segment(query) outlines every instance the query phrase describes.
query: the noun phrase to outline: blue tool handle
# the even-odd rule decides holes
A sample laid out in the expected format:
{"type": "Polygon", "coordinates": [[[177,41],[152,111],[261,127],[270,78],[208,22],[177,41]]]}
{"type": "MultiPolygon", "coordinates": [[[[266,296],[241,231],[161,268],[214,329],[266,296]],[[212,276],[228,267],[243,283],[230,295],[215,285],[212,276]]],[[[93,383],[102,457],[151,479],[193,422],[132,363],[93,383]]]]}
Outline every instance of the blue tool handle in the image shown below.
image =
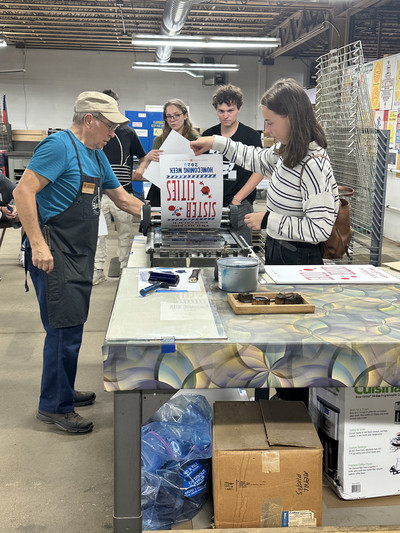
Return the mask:
{"type": "Polygon", "coordinates": [[[164,282],[161,282],[159,281],[145,288],[140,290],[140,295],[144,297],[145,296],[147,295],[158,288],[168,288],[169,286],[169,284],[164,282]]]}

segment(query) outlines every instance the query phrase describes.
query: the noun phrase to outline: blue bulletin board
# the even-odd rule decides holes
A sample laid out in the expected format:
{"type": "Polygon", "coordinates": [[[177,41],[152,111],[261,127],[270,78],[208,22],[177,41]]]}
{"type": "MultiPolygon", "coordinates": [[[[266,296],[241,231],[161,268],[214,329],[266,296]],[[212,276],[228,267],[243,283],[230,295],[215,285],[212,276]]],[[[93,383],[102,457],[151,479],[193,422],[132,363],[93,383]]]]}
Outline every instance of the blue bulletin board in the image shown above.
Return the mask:
{"type": "Polygon", "coordinates": [[[161,135],[164,123],[162,112],[134,111],[126,111],[125,116],[130,119],[129,125],[134,128],[138,136],[145,151],[148,152],[152,149],[154,138],[161,135]]]}

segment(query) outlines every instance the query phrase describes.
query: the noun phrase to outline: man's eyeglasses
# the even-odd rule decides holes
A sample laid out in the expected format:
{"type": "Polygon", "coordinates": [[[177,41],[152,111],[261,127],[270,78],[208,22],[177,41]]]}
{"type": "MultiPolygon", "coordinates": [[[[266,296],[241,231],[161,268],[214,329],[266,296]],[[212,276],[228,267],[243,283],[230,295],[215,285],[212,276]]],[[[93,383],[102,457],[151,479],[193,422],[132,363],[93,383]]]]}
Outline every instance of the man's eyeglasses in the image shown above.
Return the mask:
{"type": "Polygon", "coordinates": [[[177,114],[170,115],[166,115],[165,117],[167,121],[176,120],[185,113],[175,113],[177,114]]]}
{"type": "Polygon", "coordinates": [[[109,131],[115,131],[119,124],[111,124],[105,121],[101,118],[97,116],[94,116],[95,119],[101,122],[105,125],[106,125],[109,131]]]}

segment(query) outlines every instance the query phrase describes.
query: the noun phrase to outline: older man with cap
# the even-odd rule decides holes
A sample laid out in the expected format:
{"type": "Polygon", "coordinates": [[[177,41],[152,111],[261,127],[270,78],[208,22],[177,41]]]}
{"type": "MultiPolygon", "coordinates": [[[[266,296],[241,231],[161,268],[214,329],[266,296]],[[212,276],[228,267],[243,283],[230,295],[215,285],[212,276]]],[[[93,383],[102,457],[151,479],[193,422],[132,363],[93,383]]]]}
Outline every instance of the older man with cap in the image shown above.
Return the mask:
{"type": "Polygon", "coordinates": [[[35,287],[40,309],[41,318],[46,334],[43,353],[43,367],[40,398],[37,418],[45,423],[52,424],[67,432],[86,433],[93,429],[93,423],[75,412],[75,407],[94,403],[96,393],[88,391],[82,392],[76,391],[74,386],[79,352],[82,340],[83,326],[88,314],[98,229],[99,204],[102,191],[120,208],[136,216],[140,216],[142,202],[125,191],[117,179],[102,149],[113,136],[117,125],[129,122],[119,111],[116,101],[104,93],[87,91],[80,94],[76,101],[72,125],[69,129],[55,133],[45,139],[38,145],[30,162],[14,192],[15,203],[28,238],[26,249],[26,259],[31,278],[35,287]]]}

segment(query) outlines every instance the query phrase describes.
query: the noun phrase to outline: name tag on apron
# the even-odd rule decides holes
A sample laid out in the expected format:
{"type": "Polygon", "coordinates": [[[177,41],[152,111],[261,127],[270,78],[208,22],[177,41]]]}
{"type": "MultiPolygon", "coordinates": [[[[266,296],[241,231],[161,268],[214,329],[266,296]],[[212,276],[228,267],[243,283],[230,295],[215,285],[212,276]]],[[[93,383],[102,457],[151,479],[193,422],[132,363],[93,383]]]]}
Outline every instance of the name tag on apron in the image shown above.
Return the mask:
{"type": "Polygon", "coordinates": [[[83,182],[82,187],[82,193],[85,194],[93,194],[93,193],[95,189],[95,184],[93,183],[83,182]]]}

